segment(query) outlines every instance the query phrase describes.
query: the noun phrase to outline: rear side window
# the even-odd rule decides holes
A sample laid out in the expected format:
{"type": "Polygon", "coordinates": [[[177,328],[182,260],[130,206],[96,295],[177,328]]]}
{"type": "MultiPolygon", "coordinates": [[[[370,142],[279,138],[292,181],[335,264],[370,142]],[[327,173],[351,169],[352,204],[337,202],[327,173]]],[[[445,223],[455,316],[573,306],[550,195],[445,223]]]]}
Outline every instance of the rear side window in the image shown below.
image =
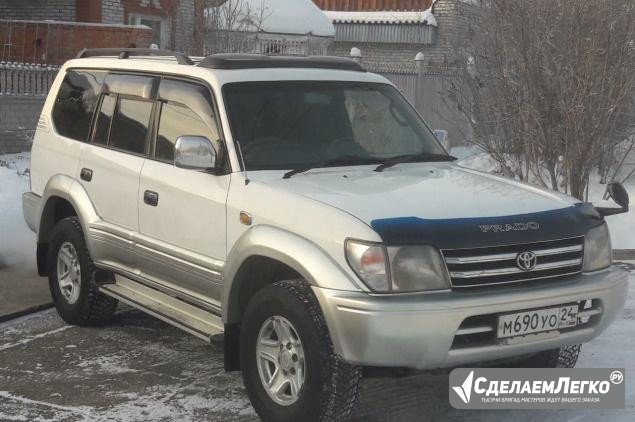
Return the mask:
{"type": "Polygon", "coordinates": [[[153,102],[141,100],[124,98],[120,97],[118,101],[111,127],[110,134],[110,147],[137,154],[144,154],[145,150],[146,140],[152,112],[153,102]]]}
{"type": "Polygon", "coordinates": [[[116,103],[116,96],[107,94],[105,94],[102,100],[100,109],[96,119],[95,127],[94,131],[93,142],[102,145],[107,145],[110,131],[111,122],[114,114],[116,103]]]}
{"type": "Polygon", "coordinates": [[[84,142],[88,139],[92,117],[106,76],[106,72],[97,71],[69,70],[66,75],[59,89],[53,108],[53,122],[58,133],[63,136],[84,142]]]}

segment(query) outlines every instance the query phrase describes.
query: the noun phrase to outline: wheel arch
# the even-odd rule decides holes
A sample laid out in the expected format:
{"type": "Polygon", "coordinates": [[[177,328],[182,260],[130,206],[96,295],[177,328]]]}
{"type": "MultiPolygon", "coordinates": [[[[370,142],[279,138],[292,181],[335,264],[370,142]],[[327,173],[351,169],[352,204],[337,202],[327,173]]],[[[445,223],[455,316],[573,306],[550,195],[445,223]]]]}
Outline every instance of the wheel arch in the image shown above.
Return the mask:
{"type": "Polygon", "coordinates": [[[276,281],[294,278],[303,278],[312,286],[345,290],[358,290],[357,285],[340,266],[316,244],[296,234],[270,226],[257,226],[244,233],[236,243],[229,254],[224,274],[224,288],[222,301],[223,319],[227,323],[239,323],[249,299],[261,288],[276,281]],[[275,277],[279,274],[284,278],[275,277]]]}
{"type": "Polygon", "coordinates": [[[47,275],[47,268],[46,257],[51,234],[56,224],[64,218],[77,215],[85,234],[87,230],[87,224],[98,219],[97,215],[85,189],[74,179],[65,175],[55,175],[50,179],[45,188],[41,203],[41,209],[39,213],[39,222],[37,234],[37,259],[38,273],[43,276],[47,275]]]}

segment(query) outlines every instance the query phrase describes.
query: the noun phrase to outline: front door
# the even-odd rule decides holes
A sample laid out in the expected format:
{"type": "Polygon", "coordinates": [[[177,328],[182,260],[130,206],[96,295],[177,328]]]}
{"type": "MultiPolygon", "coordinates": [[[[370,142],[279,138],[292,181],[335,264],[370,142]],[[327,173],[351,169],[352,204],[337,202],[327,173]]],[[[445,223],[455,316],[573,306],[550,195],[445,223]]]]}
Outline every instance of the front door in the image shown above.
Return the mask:
{"type": "Polygon", "coordinates": [[[207,172],[182,169],[174,166],[174,148],[178,136],[194,135],[207,137],[220,153],[220,138],[211,95],[208,88],[200,84],[179,80],[163,79],[159,89],[157,111],[156,140],[149,157],[142,168],[138,195],[140,236],[138,243],[138,253],[142,258],[141,271],[147,277],[202,301],[219,307],[222,288],[222,272],[226,254],[226,200],[230,179],[229,174],[214,174],[207,172]]]}

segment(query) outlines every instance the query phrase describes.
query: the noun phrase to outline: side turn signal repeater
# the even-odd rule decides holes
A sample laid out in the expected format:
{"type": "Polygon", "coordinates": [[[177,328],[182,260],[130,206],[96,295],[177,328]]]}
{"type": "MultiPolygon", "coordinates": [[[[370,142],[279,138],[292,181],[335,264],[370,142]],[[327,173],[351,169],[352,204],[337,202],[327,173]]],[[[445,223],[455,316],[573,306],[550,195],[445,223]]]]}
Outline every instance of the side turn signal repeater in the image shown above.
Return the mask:
{"type": "Polygon", "coordinates": [[[243,211],[241,211],[239,217],[241,224],[246,225],[248,226],[252,224],[252,219],[251,215],[243,211]]]}

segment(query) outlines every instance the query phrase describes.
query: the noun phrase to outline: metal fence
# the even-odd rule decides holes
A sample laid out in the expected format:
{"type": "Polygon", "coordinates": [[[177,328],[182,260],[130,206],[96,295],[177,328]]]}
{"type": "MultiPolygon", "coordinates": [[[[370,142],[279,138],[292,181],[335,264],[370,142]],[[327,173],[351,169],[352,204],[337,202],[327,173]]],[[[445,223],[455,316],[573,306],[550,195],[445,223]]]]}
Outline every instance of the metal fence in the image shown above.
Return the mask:
{"type": "Polygon", "coordinates": [[[46,96],[60,67],[58,66],[10,62],[0,62],[0,95],[19,95],[46,96]]]}
{"type": "Polygon", "coordinates": [[[58,66],[10,62],[0,62],[0,153],[19,152],[29,150],[32,137],[47,94],[51,87],[59,68],[58,66]]]}

